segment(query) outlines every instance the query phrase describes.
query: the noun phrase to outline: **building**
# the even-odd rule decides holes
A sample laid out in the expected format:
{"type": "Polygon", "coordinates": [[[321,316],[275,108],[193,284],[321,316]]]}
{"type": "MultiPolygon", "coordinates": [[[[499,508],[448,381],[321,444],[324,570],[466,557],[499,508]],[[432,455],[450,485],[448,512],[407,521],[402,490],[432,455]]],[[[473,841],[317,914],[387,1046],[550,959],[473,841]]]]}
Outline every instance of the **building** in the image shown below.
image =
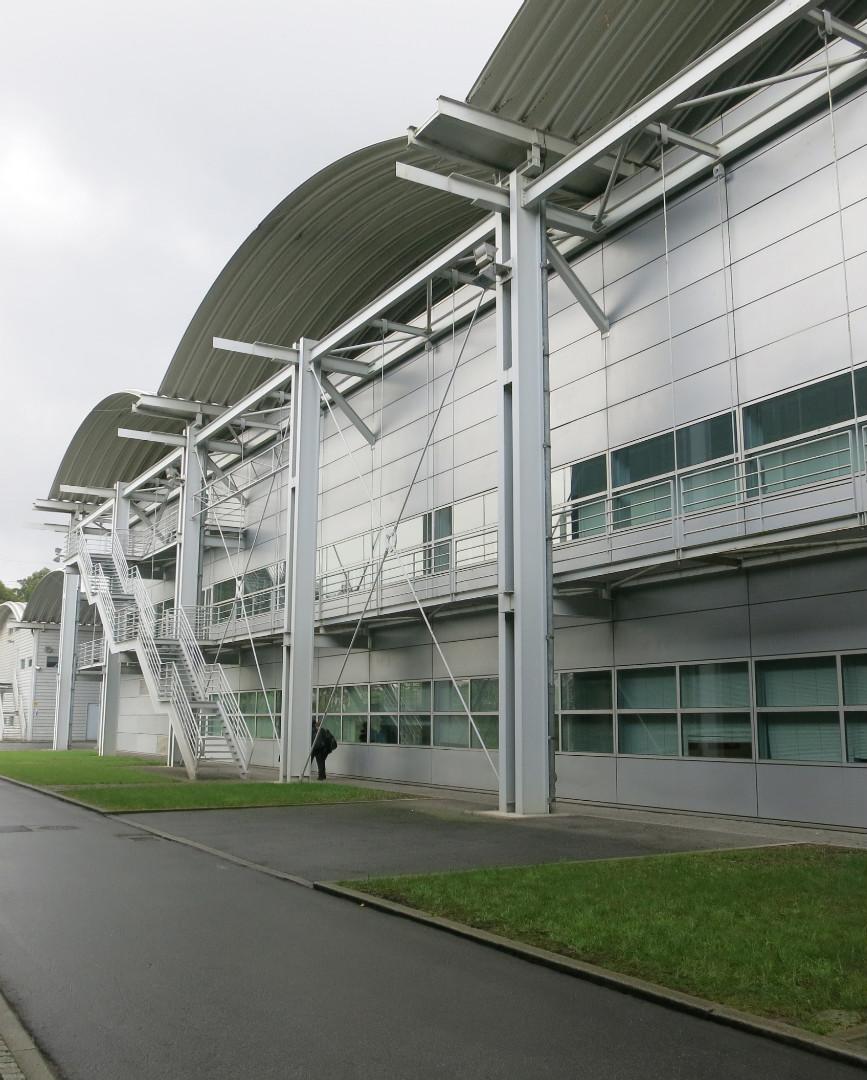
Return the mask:
{"type": "MultiPolygon", "coordinates": [[[[440,98],[434,116],[409,134],[338,160],[292,193],[239,248],[195,313],[156,394],[118,393],[99,403],[77,431],[41,509],[66,521],[64,602],[74,611],[81,583],[105,631],[100,749],[178,753],[193,776],[202,760],[278,764],[283,779],[305,771],[312,713],[325,718],[341,744],[333,759],[336,773],[496,791],[503,812],[544,813],[556,798],[867,827],[867,619],[864,615],[867,411],[867,3],[851,0],[820,9],[802,0],[703,6],[680,0],[643,1],[609,13],[582,0],[527,0],[463,103],[440,98]]],[[[68,745],[72,637],[64,614],[55,745],[68,745]]]]}
{"type": "MultiPolygon", "coordinates": [[[[2,710],[0,740],[19,742],[49,742],[53,740],[57,699],[61,606],[62,572],[56,571],[41,579],[27,604],[9,601],[0,605],[0,706],[2,710]]],[[[70,739],[78,741],[97,740],[101,683],[98,671],[88,672],[86,661],[94,658],[94,612],[82,599],[77,632],[79,660],[72,690],[70,724],[70,739]]]]}

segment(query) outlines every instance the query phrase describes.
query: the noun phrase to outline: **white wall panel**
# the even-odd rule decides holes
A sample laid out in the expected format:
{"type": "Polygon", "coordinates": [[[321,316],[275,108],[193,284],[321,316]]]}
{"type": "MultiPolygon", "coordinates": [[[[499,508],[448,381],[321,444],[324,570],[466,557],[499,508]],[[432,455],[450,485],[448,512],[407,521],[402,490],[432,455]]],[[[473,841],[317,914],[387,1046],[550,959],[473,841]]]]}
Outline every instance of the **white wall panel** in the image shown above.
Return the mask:
{"type": "Polygon", "coordinates": [[[841,262],[842,256],[839,222],[836,215],[831,215],[733,264],[732,270],[733,297],[735,306],[743,306],[841,262]]]}
{"type": "Polygon", "coordinates": [[[820,324],[750,352],[744,351],[737,361],[740,402],[747,402],[846,368],[849,364],[848,320],[843,316],[820,324]]]}
{"type": "Polygon", "coordinates": [[[673,369],[675,379],[680,379],[728,360],[730,356],[729,329],[727,317],[721,316],[674,337],[671,344],[673,369]]]}
{"type": "Polygon", "coordinates": [[[845,305],[842,266],[836,266],[735,311],[735,325],[739,352],[748,352],[844,313],[845,305]]]}
{"type": "Polygon", "coordinates": [[[601,370],[552,391],[550,397],[550,419],[552,426],[559,426],[570,421],[605,408],[606,402],[606,372],[601,370]]]}
{"type": "Polygon", "coordinates": [[[732,407],[734,400],[732,389],[732,373],[730,364],[726,362],[678,381],[675,385],[675,424],[685,424],[732,407]]]}

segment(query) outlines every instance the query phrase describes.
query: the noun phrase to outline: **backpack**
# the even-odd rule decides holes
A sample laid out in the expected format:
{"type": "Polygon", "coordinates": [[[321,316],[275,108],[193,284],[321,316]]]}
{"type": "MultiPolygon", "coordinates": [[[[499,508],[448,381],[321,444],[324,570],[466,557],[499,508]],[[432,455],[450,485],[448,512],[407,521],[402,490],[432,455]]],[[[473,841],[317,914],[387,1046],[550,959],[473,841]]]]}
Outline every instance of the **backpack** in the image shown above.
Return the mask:
{"type": "Polygon", "coordinates": [[[323,732],[323,742],[327,755],[337,749],[338,742],[333,734],[329,729],[325,728],[323,732]]]}

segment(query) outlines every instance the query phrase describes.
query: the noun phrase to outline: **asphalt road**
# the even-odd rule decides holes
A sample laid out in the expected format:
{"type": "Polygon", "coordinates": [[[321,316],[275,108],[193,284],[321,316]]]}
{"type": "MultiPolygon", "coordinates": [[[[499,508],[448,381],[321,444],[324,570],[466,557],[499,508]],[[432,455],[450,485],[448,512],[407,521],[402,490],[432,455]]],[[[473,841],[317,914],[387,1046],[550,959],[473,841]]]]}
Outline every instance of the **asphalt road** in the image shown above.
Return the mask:
{"type": "Polygon", "coordinates": [[[552,972],[433,930],[292,885],[168,841],[146,838],[128,826],[0,781],[0,988],[68,1080],[262,1080],[296,1078],[575,1078],[594,1080],[717,1080],[855,1080],[862,1071],[552,972]]]}

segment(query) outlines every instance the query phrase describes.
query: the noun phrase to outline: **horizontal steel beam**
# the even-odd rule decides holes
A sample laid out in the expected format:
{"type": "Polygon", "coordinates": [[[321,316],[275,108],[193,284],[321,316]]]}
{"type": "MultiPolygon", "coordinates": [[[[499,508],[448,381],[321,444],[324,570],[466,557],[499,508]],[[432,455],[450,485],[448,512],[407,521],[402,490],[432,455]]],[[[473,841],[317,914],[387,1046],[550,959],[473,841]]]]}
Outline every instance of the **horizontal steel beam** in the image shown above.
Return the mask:
{"type": "Polygon", "coordinates": [[[718,146],[671,128],[665,124],[653,122],[647,125],[646,130],[651,134],[659,136],[664,144],[668,143],[690,149],[717,160],[719,156],[719,150],[718,146]]]}
{"type": "Polygon", "coordinates": [[[63,493],[77,495],[87,495],[102,499],[110,498],[114,496],[114,488],[93,487],[79,486],[75,485],[61,484],[58,489],[63,493]]]}
{"type": "Polygon", "coordinates": [[[820,26],[828,35],[834,35],[855,45],[862,49],[867,49],[867,34],[853,26],[832,16],[829,11],[825,10],[818,11],[814,10],[806,13],[806,18],[820,26]]]}
{"type": "Polygon", "coordinates": [[[217,415],[221,412],[223,407],[210,403],[145,394],[141,394],[133,407],[133,411],[146,410],[180,418],[192,418],[198,415],[217,415]]]}
{"type": "MultiPolygon", "coordinates": [[[[134,440],[156,443],[180,448],[186,446],[186,436],[169,433],[143,431],[134,429],[118,428],[118,437],[134,440]]],[[[242,454],[243,447],[237,443],[225,442],[208,439],[205,443],[206,448],[215,452],[236,455],[242,454]]]]}
{"type": "Polygon", "coordinates": [[[176,449],[163,458],[133,480],[125,485],[123,492],[125,498],[142,488],[153,479],[159,476],[167,469],[171,468],[180,462],[182,454],[181,449],[176,449]]]}
{"type": "Polygon", "coordinates": [[[577,147],[574,142],[506,118],[461,101],[442,96],[437,99],[437,110],[439,114],[487,131],[519,146],[537,145],[551,150],[562,157],[568,154],[577,147]]]}
{"type": "Polygon", "coordinates": [[[390,332],[399,333],[426,338],[430,337],[429,332],[426,328],[386,319],[378,319],[373,321],[372,326],[382,329],[386,332],[390,332]]]}
{"type": "Polygon", "coordinates": [[[483,208],[492,212],[509,212],[509,195],[503,188],[456,173],[444,175],[401,162],[396,162],[396,177],[403,179],[450,194],[462,197],[483,208]]]}
{"type": "Polygon", "coordinates": [[[376,443],[376,437],[339,390],[322,374],[321,381],[323,388],[331,397],[334,404],[361,434],[371,447],[376,443]]]}
{"type": "Polygon", "coordinates": [[[32,504],[33,508],[39,512],[77,514],[88,504],[60,500],[44,499],[36,499],[32,504]]]}
{"type": "Polygon", "coordinates": [[[590,239],[598,239],[599,231],[595,226],[595,219],[588,215],[559,206],[549,202],[546,206],[546,226],[568,234],[590,239]]]}
{"type": "Polygon", "coordinates": [[[598,134],[573,151],[527,186],[524,198],[525,206],[534,205],[554,192],[582,168],[591,163],[657,118],[663,112],[729,66],[743,54],[793,21],[802,17],[815,6],[817,0],[779,0],[682,71],[628,112],[603,128],[598,134]]]}
{"type": "Polygon", "coordinates": [[[548,258],[552,267],[604,336],[610,332],[610,323],[604,312],[599,306],[589,291],[579,279],[566,259],[551,241],[547,239],[546,246],[548,258]]]}
{"type": "MultiPolygon", "coordinates": [[[[200,429],[195,436],[196,446],[207,441],[229,424],[250,410],[267,396],[281,389],[292,377],[297,364],[297,351],[275,346],[264,347],[253,344],[250,348],[257,350],[262,348],[285,353],[285,366],[235,404],[225,409],[223,413],[200,429]],[[291,360],[288,354],[295,354],[296,360],[291,360]]],[[[214,348],[225,349],[230,351],[243,352],[249,348],[245,343],[214,337],[214,348]]],[[[250,355],[263,355],[256,351],[250,355]]],[[[277,358],[270,355],[270,359],[277,358]]]]}
{"type": "Polygon", "coordinates": [[[360,376],[365,376],[371,373],[370,365],[364,362],[340,356],[328,355],[322,357],[320,362],[323,370],[341,374],[360,376]]]}
{"type": "Polygon", "coordinates": [[[288,364],[297,364],[299,360],[298,350],[281,346],[258,342],[250,343],[218,337],[213,337],[213,346],[215,350],[235,352],[288,364]]]}

